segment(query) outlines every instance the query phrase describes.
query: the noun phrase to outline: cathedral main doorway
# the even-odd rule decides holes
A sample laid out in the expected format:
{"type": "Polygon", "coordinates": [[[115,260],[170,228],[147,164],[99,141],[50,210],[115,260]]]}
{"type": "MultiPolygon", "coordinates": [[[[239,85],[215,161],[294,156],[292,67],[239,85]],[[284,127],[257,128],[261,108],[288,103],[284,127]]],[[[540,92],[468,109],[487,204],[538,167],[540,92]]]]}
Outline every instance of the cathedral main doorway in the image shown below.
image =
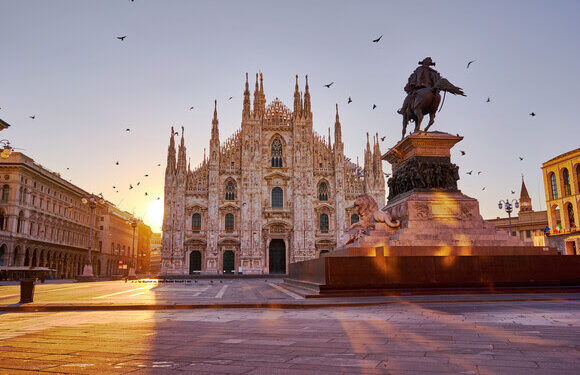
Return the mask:
{"type": "Polygon", "coordinates": [[[230,274],[234,272],[235,266],[235,255],[233,251],[229,250],[223,252],[223,273],[225,273],[230,274]]]}
{"type": "Polygon", "coordinates": [[[193,274],[197,271],[201,271],[201,253],[198,251],[193,251],[190,253],[189,266],[189,274],[193,274]]]}
{"type": "Polygon", "coordinates": [[[269,246],[269,274],[286,274],[286,250],[284,241],[281,239],[272,239],[269,246]]]}

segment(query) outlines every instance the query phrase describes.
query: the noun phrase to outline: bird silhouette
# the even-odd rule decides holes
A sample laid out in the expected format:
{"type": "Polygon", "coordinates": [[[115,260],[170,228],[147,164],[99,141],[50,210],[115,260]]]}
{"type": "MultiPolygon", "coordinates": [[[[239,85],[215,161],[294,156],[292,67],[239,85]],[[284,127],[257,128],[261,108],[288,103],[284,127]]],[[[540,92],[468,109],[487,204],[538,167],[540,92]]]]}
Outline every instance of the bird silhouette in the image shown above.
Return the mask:
{"type": "Polygon", "coordinates": [[[159,162],[157,165],[158,167],[162,165],[160,164],[159,162]]]}
{"type": "Polygon", "coordinates": [[[132,183],[131,185],[130,183],[129,189],[133,189],[132,183]]]}
{"type": "Polygon", "coordinates": [[[382,34],[381,36],[371,41],[374,43],[378,43],[381,39],[383,36],[382,34]]]}
{"type": "Polygon", "coordinates": [[[383,172],[384,174],[387,178],[391,176],[391,173],[387,173],[383,172]]]}
{"type": "Polygon", "coordinates": [[[148,196],[148,194],[149,193],[145,192],[145,196],[148,196]]]}
{"type": "Polygon", "coordinates": [[[177,136],[180,134],[177,132],[173,133],[177,136]]]}
{"type": "Polygon", "coordinates": [[[486,101],[486,102],[490,102],[490,98],[488,97],[486,101]]]}
{"type": "Polygon", "coordinates": [[[145,173],[144,177],[148,177],[150,175],[146,174],[145,173]]]}
{"type": "Polygon", "coordinates": [[[372,108],[373,110],[377,107],[376,104],[373,104],[372,108]]]}
{"type": "Polygon", "coordinates": [[[135,185],[139,186],[140,184],[140,182],[139,182],[135,185]]]}
{"type": "Polygon", "coordinates": [[[467,65],[466,69],[469,69],[470,65],[477,60],[472,60],[468,62],[467,65]]]}
{"type": "Polygon", "coordinates": [[[479,176],[482,172],[483,171],[478,171],[477,173],[479,176]]]}
{"type": "Polygon", "coordinates": [[[116,165],[119,165],[119,163],[120,162],[116,161],[116,165]]]}
{"type": "Polygon", "coordinates": [[[234,97],[231,96],[227,99],[230,100],[234,97]]]}
{"type": "Polygon", "coordinates": [[[195,108],[193,106],[189,108],[189,110],[193,110],[195,108]]]}
{"type": "Polygon", "coordinates": [[[124,40],[126,37],[126,35],[122,36],[117,36],[116,38],[122,41],[124,41],[124,40]]]}
{"type": "Polygon", "coordinates": [[[322,86],[328,88],[329,88],[335,83],[333,82],[330,83],[325,85],[322,86]]]}
{"type": "Polygon", "coordinates": [[[384,143],[384,141],[386,137],[387,136],[384,136],[380,138],[382,142],[383,141],[384,143]]]}
{"type": "Polygon", "coordinates": [[[482,189],[482,191],[486,189],[484,186],[482,189]]]}
{"type": "Polygon", "coordinates": [[[519,155],[519,160],[522,161],[523,161],[524,158],[520,156],[519,155]]]}
{"type": "Polygon", "coordinates": [[[515,190],[514,192],[512,189],[511,194],[515,194],[515,190]]]}
{"type": "Polygon", "coordinates": [[[68,168],[67,166],[66,170],[70,170],[69,166],[68,168]]]}
{"type": "Polygon", "coordinates": [[[348,99],[347,104],[350,104],[352,101],[351,97],[349,95],[348,99]]]}
{"type": "Polygon", "coordinates": [[[34,115],[30,116],[29,117],[34,120],[36,116],[34,115]]]}
{"type": "Polygon", "coordinates": [[[128,128],[127,127],[126,132],[130,132],[130,128],[128,128]]]}
{"type": "Polygon", "coordinates": [[[467,155],[466,154],[466,152],[461,150],[460,149],[461,156],[467,155]]]}
{"type": "Polygon", "coordinates": [[[160,197],[158,197],[157,200],[160,200],[160,197]]]}
{"type": "Polygon", "coordinates": [[[116,186],[113,186],[113,189],[116,189],[116,186]]]}
{"type": "Polygon", "coordinates": [[[470,171],[465,173],[467,174],[470,175],[472,175],[473,170],[470,171]]]}
{"type": "Polygon", "coordinates": [[[529,115],[533,117],[537,115],[533,112],[532,111],[529,115]]]}

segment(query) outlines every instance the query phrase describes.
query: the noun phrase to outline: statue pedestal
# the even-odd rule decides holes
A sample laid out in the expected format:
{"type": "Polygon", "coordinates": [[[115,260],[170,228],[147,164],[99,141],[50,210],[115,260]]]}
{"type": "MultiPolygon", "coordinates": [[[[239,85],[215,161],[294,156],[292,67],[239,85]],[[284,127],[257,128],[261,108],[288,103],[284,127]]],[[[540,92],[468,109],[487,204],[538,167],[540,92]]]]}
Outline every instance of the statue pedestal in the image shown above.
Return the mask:
{"type": "Polygon", "coordinates": [[[382,157],[393,165],[393,176],[389,181],[390,193],[387,205],[381,211],[389,213],[392,218],[401,221],[401,228],[394,230],[378,225],[365,231],[354,243],[336,249],[323,257],[289,265],[289,281],[316,284],[321,294],[339,290],[377,290],[397,288],[470,287],[494,288],[500,286],[557,285],[577,285],[580,281],[577,271],[580,259],[570,262],[558,255],[555,248],[537,247],[496,228],[481,217],[477,200],[461,193],[457,188],[458,168],[450,161],[450,149],[463,138],[439,132],[413,134],[400,141],[382,157]]]}

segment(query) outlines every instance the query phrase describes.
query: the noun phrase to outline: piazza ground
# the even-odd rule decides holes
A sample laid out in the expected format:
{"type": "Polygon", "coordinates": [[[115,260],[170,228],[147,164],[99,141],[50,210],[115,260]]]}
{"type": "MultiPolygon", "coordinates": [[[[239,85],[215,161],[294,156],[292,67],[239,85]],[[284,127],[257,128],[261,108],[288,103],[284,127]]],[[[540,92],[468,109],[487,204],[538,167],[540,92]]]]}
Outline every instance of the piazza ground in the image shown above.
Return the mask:
{"type": "MultiPolygon", "coordinates": [[[[0,312],[0,374],[64,373],[69,374],[175,374],[198,373],[297,374],[327,373],[394,374],[443,373],[474,374],[576,374],[580,365],[580,293],[442,294],[349,298],[349,301],[368,301],[368,306],[340,306],[341,299],[324,299],[326,307],[312,308],[308,299],[282,291],[279,279],[221,280],[207,279],[189,284],[169,284],[118,282],[40,284],[33,305],[79,305],[108,306],[111,311],[0,312]],[[122,311],[114,308],[129,303],[152,305],[160,303],[197,304],[219,301],[233,304],[243,301],[297,304],[292,308],[200,308],[122,311]]],[[[0,307],[18,305],[17,286],[5,284],[0,289],[0,307]]]]}

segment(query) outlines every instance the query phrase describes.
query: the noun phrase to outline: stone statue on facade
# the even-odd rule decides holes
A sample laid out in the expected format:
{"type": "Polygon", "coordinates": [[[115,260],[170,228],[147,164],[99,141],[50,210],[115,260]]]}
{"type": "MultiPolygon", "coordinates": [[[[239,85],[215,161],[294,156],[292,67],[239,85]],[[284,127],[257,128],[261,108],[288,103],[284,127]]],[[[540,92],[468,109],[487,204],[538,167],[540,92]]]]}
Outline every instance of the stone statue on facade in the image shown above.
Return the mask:
{"type": "Polygon", "coordinates": [[[465,95],[462,89],[451,84],[447,79],[443,78],[436,70],[432,68],[435,64],[430,57],[426,57],[410,76],[404,90],[407,94],[402,107],[397,112],[403,116],[403,123],[402,138],[405,138],[406,128],[409,122],[415,122],[415,126],[414,133],[419,131],[424,115],[429,114],[430,118],[429,122],[424,131],[428,130],[434,122],[436,112],[441,100],[440,92],[449,92],[455,95],[465,95]]]}

